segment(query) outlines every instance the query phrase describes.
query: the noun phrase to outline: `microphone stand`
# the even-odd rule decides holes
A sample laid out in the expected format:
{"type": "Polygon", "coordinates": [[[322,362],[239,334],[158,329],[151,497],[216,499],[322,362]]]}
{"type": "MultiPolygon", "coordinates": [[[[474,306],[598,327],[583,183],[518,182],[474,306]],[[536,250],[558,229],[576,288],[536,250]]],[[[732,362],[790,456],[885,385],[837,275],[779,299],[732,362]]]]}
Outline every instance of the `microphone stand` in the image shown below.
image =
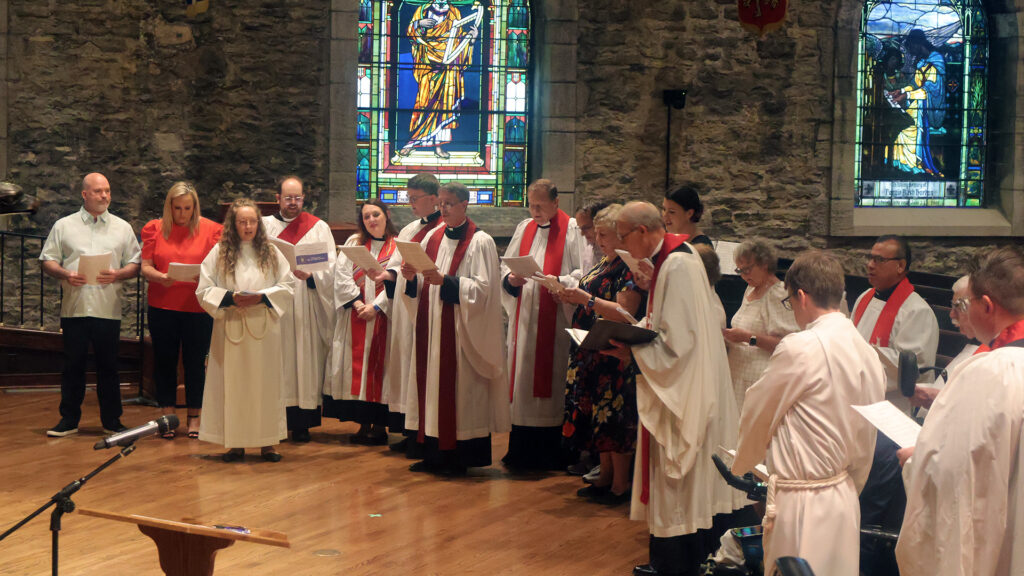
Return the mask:
{"type": "Polygon", "coordinates": [[[61,529],[61,520],[63,515],[74,511],[75,505],[71,498],[86,482],[121,458],[126,457],[134,451],[136,447],[134,441],[124,447],[115,455],[83,477],[70,483],[52,496],[48,502],[12,527],[0,535],[0,542],[13,533],[50,507],[55,506],[50,517],[50,530],[52,534],[51,552],[52,576],[58,576],[58,561],[59,533],[61,529]]]}

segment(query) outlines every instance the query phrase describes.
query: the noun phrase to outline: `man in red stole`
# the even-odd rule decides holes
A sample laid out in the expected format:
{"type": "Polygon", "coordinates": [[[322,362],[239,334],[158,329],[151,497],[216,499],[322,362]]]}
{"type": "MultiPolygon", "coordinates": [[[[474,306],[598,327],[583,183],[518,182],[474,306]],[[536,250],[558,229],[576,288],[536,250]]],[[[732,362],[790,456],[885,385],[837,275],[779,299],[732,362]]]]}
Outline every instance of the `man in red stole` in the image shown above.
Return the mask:
{"type": "MultiPolygon", "coordinates": [[[[416,432],[405,427],[406,410],[404,406],[409,387],[415,385],[412,357],[415,352],[414,345],[415,315],[418,300],[412,298],[402,299],[406,286],[405,278],[400,273],[403,262],[402,254],[396,250],[385,269],[371,276],[374,282],[384,282],[387,298],[379,304],[391,320],[390,342],[382,401],[389,407],[388,427],[392,433],[405,434],[406,438],[390,446],[393,451],[404,452],[410,457],[418,457],[415,438],[410,442],[408,437],[416,432]]],[[[419,243],[433,230],[443,224],[438,206],[439,182],[432,174],[421,173],[412,177],[407,184],[407,198],[415,219],[403,227],[397,237],[398,241],[419,243]]]]}
{"type": "Polygon", "coordinates": [[[637,378],[637,407],[641,424],[635,465],[631,519],[647,521],[650,532],[650,564],[635,567],[633,575],[676,575],[695,576],[710,547],[732,521],[728,515],[744,506],[743,495],[726,484],[717,473],[711,458],[717,446],[734,447],[737,441],[738,416],[719,319],[713,304],[714,295],[699,255],[686,242],[687,236],[666,233],[659,210],[648,202],[630,202],[621,210],[615,227],[625,247],[637,260],[649,259],[653,264],[649,289],[648,314],[639,324],[659,333],[651,343],[632,347],[623,346],[604,352],[627,363],[632,355],[641,371],[637,378]]]}
{"type": "MultiPolygon", "coordinates": [[[[293,442],[308,442],[310,438],[309,428],[321,425],[320,408],[326,358],[333,333],[333,305],[331,288],[335,249],[327,251],[330,265],[327,270],[311,274],[295,270],[293,306],[282,317],[282,389],[285,401],[288,427],[293,442]]],[[[298,245],[325,241],[333,249],[334,241],[330,228],[325,222],[303,210],[304,194],[302,181],[297,176],[288,176],[282,180],[277,198],[281,209],[276,215],[263,217],[268,235],[298,245]]]]}
{"type": "MultiPolygon", "coordinates": [[[[561,469],[566,465],[561,446],[561,427],[564,416],[564,399],[570,340],[565,329],[570,327],[574,305],[560,303],[551,291],[535,280],[518,277],[502,265],[502,302],[509,319],[507,341],[512,409],[512,429],[509,439],[509,449],[502,461],[511,469],[561,469]]],[[[558,208],[558,190],[551,181],[542,178],[530,185],[527,192],[531,217],[519,223],[505,253],[506,257],[532,256],[547,277],[555,278],[564,287],[576,287],[581,274],[580,261],[583,240],[577,226],[571,226],[569,216],[558,208]]]]}
{"type": "Polygon", "coordinates": [[[934,401],[903,474],[909,498],[895,553],[902,576],[1006,576],[1024,573],[1024,540],[1017,535],[1018,526],[1024,531],[1024,484],[1020,476],[1024,462],[1022,438],[1024,431],[1024,251],[1013,245],[995,250],[983,258],[979,269],[970,275],[966,315],[979,340],[987,345],[987,351],[980,351],[951,371],[947,385],[934,401]]]}
{"type": "Polygon", "coordinates": [[[507,382],[500,293],[500,275],[496,249],[493,239],[466,217],[470,191],[461,183],[449,183],[441,187],[438,195],[444,227],[434,228],[420,243],[438,269],[420,274],[406,264],[401,269],[407,285],[402,297],[416,302],[413,366],[414,386],[409,386],[406,404],[406,428],[415,432],[415,440],[421,447],[424,460],[409,467],[413,471],[425,471],[445,475],[461,475],[470,467],[488,466],[491,462],[491,434],[508,431],[507,382]]]}
{"type": "MultiPolygon", "coordinates": [[[[868,280],[872,288],[861,294],[852,308],[851,317],[858,331],[875,350],[886,372],[886,399],[906,411],[910,409],[909,400],[900,393],[896,371],[900,351],[914,351],[920,366],[934,366],[938,342],[938,325],[934,312],[908,281],[907,276],[912,260],[911,248],[904,237],[885,234],[876,240],[867,259],[868,280]]],[[[901,521],[906,498],[902,483],[897,455],[898,446],[880,432],[876,441],[874,458],[869,477],[861,493],[861,520],[863,525],[883,526],[896,529],[901,521]]],[[[884,567],[878,565],[882,558],[870,540],[864,540],[862,548],[861,565],[866,574],[883,571],[884,567]]]]}

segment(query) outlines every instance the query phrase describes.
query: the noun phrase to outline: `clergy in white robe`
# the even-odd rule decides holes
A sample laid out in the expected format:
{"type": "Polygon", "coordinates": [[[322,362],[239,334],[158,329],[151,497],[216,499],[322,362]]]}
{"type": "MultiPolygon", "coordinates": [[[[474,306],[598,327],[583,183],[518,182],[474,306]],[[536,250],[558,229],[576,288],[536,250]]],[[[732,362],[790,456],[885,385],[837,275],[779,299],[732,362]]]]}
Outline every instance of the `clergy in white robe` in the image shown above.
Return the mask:
{"type": "Polygon", "coordinates": [[[747,388],[740,421],[740,436],[732,471],[743,475],[765,460],[771,477],[764,526],[764,565],[768,571],[780,556],[796,556],[806,559],[815,573],[832,576],[858,576],[860,514],[858,495],[867,478],[873,458],[876,431],[850,406],[872,404],[884,400],[885,374],[875,351],[860,338],[852,322],[839,311],[844,281],[843,267],[836,259],[818,251],[799,255],[786,274],[786,287],[796,320],[803,330],[787,335],[778,343],[761,378],[747,388]]]}
{"type": "MultiPolygon", "coordinates": [[[[868,282],[873,286],[857,299],[852,310],[852,319],[858,331],[875,350],[887,375],[886,399],[906,412],[910,412],[910,401],[899,392],[896,370],[900,351],[914,351],[920,367],[934,365],[938,342],[938,326],[936,317],[930,307],[915,291],[906,276],[912,260],[911,248],[904,237],[887,235],[877,238],[867,259],[868,282]]],[[[889,438],[879,433],[876,441],[874,462],[867,482],[861,493],[861,515],[863,524],[895,529],[902,519],[902,510],[905,505],[905,495],[896,452],[898,448],[889,438]]],[[[862,549],[862,566],[867,574],[877,570],[873,563],[879,556],[879,550],[866,540],[862,549]]],[[[927,382],[930,378],[923,374],[918,381],[927,382]]]]}
{"type": "Polygon", "coordinates": [[[988,344],[951,372],[948,384],[934,401],[903,474],[909,499],[896,551],[901,576],[1008,576],[1024,574],[1024,479],[1020,478],[1024,459],[1024,442],[1020,441],[1024,425],[1024,250],[1010,246],[998,249],[982,260],[979,270],[971,274],[967,315],[979,339],[988,344]]]}
{"type": "MultiPolygon", "coordinates": [[[[570,342],[566,328],[570,327],[575,305],[557,302],[549,290],[536,281],[519,278],[503,265],[501,269],[502,280],[502,303],[509,320],[506,343],[509,352],[508,367],[511,381],[512,421],[508,452],[502,460],[508,467],[522,469],[560,469],[566,465],[561,446],[561,427],[564,415],[565,391],[570,342]]],[[[531,217],[518,225],[505,253],[506,257],[532,256],[546,276],[557,277],[559,285],[575,288],[581,276],[580,259],[582,239],[577,227],[570,225],[571,219],[558,208],[557,188],[549,181],[541,179],[530,185],[528,195],[531,217]]]]}
{"type": "MultiPolygon", "coordinates": [[[[415,316],[417,308],[417,298],[402,298],[406,288],[406,279],[400,274],[403,260],[400,252],[396,251],[386,266],[386,270],[379,279],[385,283],[386,298],[379,302],[391,321],[388,362],[384,377],[383,403],[388,407],[388,426],[391,433],[406,434],[405,421],[405,399],[410,386],[415,386],[413,368],[415,316]]],[[[404,226],[398,234],[397,241],[421,242],[429,232],[442,224],[438,207],[438,190],[439,184],[432,174],[421,173],[410,179],[407,184],[408,201],[416,219],[404,226]]],[[[390,445],[392,449],[414,456],[415,441],[410,443],[407,437],[400,442],[390,445]]]]}
{"type": "MultiPolygon", "coordinates": [[[[334,273],[335,307],[337,320],[335,328],[334,349],[331,354],[329,381],[325,388],[324,415],[344,421],[356,421],[361,427],[350,439],[353,444],[382,445],[387,443],[387,407],[383,401],[385,371],[387,367],[390,325],[387,313],[388,302],[383,281],[375,282],[366,271],[358,267],[342,253],[338,256],[334,273]]],[[[359,232],[348,239],[344,245],[351,247],[362,246],[384,267],[396,252],[395,231],[386,205],[375,199],[366,202],[360,207],[359,232]]]]}
{"type": "Polygon", "coordinates": [[[331,286],[335,253],[333,235],[327,223],[302,210],[304,197],[302,181],[296,177],[289,177],[282,181],[277,197],[280,207],[280,213],[262,218],[268,235],[288,242],[294,245],[324,244],[329,248],[328,257],[330,266],[327,270],[310,273],[295,270],[294,294],[291,308],[280,318],[283,337],[281,351],[284,373],[282,384],[288,425],[294,442],[306,442],[310,440],[309,428],[320,426],[320,406],[328,351],[333,333],[333,312],[331,286]]]}
{"type": "Polygon", "coordinates": [[[685,241],[685,236],[665,233],[658,209],[646,202],[631,202],[621,210],[617,223],[617,233],[632,256],[638,259],[650,258],[654,264],[647,315],[639,324],[658,333],[652,342],[630,348],[623,346],[605,353],[626,360],[631,352],[641,372],[637,379],[637,406],[641,425],[634,474],[631,519],[646,521],[651,533],[650,564],[636,567],[633,574],[694,574],[707,553],[705,539],[716,540],[720,534],[708,534],[717,515],[726,515],[745,506],[744,496],[724,483],[710,459],[716,447],[736,445],[738,417],[720,324],[713,302],[713,294],[701,259],[685,241]]]}
{"type": "Polygon", "coordinates": [[[255,205],[250,199],[240,199],[233,204],[226,219],[222,238],[203,261],[196,293],[201,306],[215,319],[203,399],[204,413],[200,426],[199,440],[221,444],[232,450],[223,456],[226,461],[239,459],[243,448],[263,447],[265,459],[276,461],[281,457],[271,448],[287,437],[285,409],[282,389],[281,318],[290,308],[293,286],[288,261],[267,239],[255,205]],[[243,226],[251,227],[252,234],[235,230],[243,226]],[[226,254],[235,253],[233,267],[226,254]]]}
{"type": "Polygon", "coordinates": [[[459,475],[468,467],[488,466],[491,462],[491,433],[507,432],[509,428],[508,394],[500,297],[500,275],[496,249],[493,239],[465,216],[469,195],[467,188],[459,183],[448,183],[440,188],[439,197],[445,226],[434,229],[420,242],[426,253],[434,259],[438,270],[417,274],[407,266],[402,270],[408,281],[402,298],[418,298],[414,337],[413,371],[414,385],[409,387],[405,404],[407,429],[415,432],[416,441],[422,446],[424,460],[413,465],[410,470],[459,475]]]}

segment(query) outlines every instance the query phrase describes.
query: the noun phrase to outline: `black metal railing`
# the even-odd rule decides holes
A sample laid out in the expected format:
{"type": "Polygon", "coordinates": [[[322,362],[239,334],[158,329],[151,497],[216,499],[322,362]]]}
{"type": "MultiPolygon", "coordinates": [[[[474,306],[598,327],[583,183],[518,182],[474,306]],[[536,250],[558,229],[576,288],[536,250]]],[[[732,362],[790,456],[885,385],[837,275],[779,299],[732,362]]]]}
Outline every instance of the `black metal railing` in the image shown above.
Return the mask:
{"type": "MultiPolygon", "coordinates": [[[[0,326],[34,329],[54,332],[59,331],[61,300],[63,295],[60,281],[46,276],[38,259],[46,238],[40,235],[6,231],[0,231],[0,326]]],[[[142,339],[145,319],[144,297],[146,284],[140,276],[133,281],[125,282],[123,286],[121,335],[142,339]]]]}

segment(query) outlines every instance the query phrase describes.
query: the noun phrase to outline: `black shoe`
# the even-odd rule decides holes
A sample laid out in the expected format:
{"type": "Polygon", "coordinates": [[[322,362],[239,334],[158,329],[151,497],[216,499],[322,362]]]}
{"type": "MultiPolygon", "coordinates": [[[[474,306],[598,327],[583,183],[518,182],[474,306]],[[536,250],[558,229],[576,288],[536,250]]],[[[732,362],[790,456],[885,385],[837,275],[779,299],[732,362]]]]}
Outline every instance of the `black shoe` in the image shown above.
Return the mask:
{"type": "Polygon", "coordinates": [[[244,458],[244,450],[236,450],[232,449],[224,453],[221,457],[222,461],[228,463],[243,460],[244,458]]]}
{"type": "Polygon", "coordinates": [[[403,453],[407,451],[409,442],[409,438],[404,438],[404,439],[396,443],[389,445],[389,450],[396,452],[401,452],[403,453]]]}
{"type": "Polygon", "coordinates": [[[364,436],[363,444],[369,446],[380,446],[387,445],[388,441],[388,434],[385,432],[380,432],[382,433],[370,434],[364,436]]]}
{"type": "Polygon", "coordinates": [[[599,486],[591,484],[576,491],[578,497],[594,500],[601,498],[605,493],[609,491],[609,486],[599,486]]]}
{"type": "Polygon", "coordinates": [[[127,430],[127,428],[119,420],[109,426],[105,425],[103,427],[103,433],[108,435],[113,434],[127,430]]]}
{"type": "Polygon", "coordinates": [[[282,455],[277,452],[264,452],[260,454],[264,461],[271,462],[280,462],[282,459],[282,455]]]}
{"type": "Polygon", "coordinates": [[[75,434],[78,432],[77,423],[73,424],[63,418],[59,423],[51,429],[47,430],[46,435],[50,437],[63,437],[75,434]]]}
{"type": "Polygon", "coordinates": [[[633,576],[657,576],[658,573],[651,564],[646,564],[644,565],[635,566],[633,570],[633,576]]]}
{"type": "Polygon", "coordinates": [[[409,466],[409,471],[414,472],[433,472],[434,470],[433,465],[424,460],[422,460],[409,466]]]}
{"type": "Polygon", "coordinates": [[[431,472],[439,476],[450,477],[461,477],[466,475],[468,470],[467,467],[459,465],[450,464],[436,467],[431,470],[431,472]]]}
{"type": "Polygon", "coordinates": [[[621,494],[615,494],[611,489],[607,489],[603,494],[594,499],[595,501],[601,504],[614,507],[631,502],[632,495],[631,490],[627,489],[621,494]]]}
{"type": "Polygon", "coordinates": [[[307,443],[311,441],[311,436],[309,430],[305,428],[293,430],[291,440],[295,443],[307,443]]]}
{"type": "Polygon", "coordinates": [[[411,439],[407,439],[409,442],[405,453],[407,459],[416,460],[421,460],[424,456],[424,445],[411,439]]]}

